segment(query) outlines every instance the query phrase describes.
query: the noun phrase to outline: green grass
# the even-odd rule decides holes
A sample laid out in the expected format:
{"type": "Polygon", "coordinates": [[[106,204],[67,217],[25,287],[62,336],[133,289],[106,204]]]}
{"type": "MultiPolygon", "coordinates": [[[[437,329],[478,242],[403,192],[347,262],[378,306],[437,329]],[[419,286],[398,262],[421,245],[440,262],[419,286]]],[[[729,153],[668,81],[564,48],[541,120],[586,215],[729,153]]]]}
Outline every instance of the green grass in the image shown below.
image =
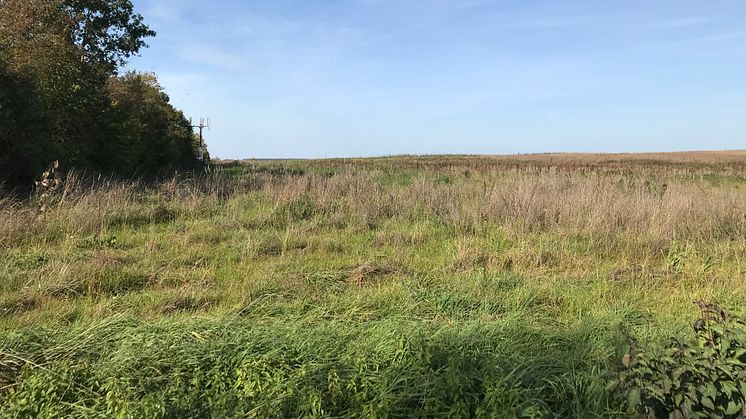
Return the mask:
{"type": "Polygon", "coordinates": [[[740,196],[731,177],[716,171],[698,179],[660,169],[646,184],[636,175],[574,173],[564,176],[571,199],[561,205],[547,175],[473,166],[464,157],[465,167],[415,168],[371,161],[359,166],[330,162],[256,162],[250,167],[237,166],[206,177],[148,186],[115,185],[78,193],[37,219],[32,201],[3,209],[8,231],[0,249],[0,415],[10,417],[425,417],[593,417],[626,416],[622,401],[606,391],[608,375],[620,362],[615,350],[624,340],[619,326],[628,326],[640,340],[660,341],[687,329],[698,312],[692,300],[718,301],[738,315],[746,314],[743,302],[746,241],[741,217],[724,204],[711,212],[712,224],[689,222],[700,210],[685,197],[702,193],[707,204],[740,196]],[[677,219],[661,218],[641,228],[635,208],[606,208],[601,216],[579,207],[588,189],[602,183],[621,198],[636,196],[642,208],[678,208],[678,192],[687,211],[677,219]],[[486,200],[495,184],[508,188],[515,183],[516,195],[486,200]]]}

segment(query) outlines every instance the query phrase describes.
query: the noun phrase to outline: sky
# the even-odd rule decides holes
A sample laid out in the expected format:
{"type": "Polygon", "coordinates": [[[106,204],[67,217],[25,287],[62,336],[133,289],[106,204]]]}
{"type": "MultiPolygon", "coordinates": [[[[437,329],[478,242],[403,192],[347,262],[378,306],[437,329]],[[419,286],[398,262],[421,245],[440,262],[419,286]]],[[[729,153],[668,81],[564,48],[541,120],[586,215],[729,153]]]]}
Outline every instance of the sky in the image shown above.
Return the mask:
{"type": "Polygon", "coordinates": [[[509,154],[543,152],[624,152],[746,148],[746,0],[284,0],[133,0],[136,10],[159,35],[148,40],[150,47],[129,62],[128,68],[156,73],[174,105],[195,119],[209,115],[213,127],[204,133],[213,158],[302,158],[370,156],[404,154],[509,154]]]}

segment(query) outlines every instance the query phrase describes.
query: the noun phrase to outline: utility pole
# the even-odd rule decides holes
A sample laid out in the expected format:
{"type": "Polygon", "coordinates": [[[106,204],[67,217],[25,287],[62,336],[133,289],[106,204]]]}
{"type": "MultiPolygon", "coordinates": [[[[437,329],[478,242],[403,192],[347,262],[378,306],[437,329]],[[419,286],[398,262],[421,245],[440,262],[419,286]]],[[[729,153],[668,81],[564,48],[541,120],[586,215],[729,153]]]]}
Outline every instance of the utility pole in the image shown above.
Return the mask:
{"type": "Polygon", "coordinates": [[[204,146],[203,133],[203,129],[210,129],[210,118],[200,118],[200,121],[198,125],[193,125],[190,117],[190,124],[192,128],[199,128],[199,135],[198,156],[198,160],[203,161],[204,159],[204,146]]]}

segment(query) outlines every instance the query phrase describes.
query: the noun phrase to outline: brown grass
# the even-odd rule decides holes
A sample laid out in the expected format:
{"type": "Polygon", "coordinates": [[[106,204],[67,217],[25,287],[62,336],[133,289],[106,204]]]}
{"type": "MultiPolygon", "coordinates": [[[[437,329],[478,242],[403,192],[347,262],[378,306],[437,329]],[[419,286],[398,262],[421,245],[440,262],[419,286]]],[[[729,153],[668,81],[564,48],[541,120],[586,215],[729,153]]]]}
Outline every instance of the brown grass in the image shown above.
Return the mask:
{"type": "MultiPolygon", "coordinates": [[[[399,184],[387,185],[387,177],[405,176],[406,168],[392,174],[388,161],[362,171],[345,163],[337,166],[338,172],[332,176],[317,174],[311,170],[295,176],[277,176],[265,173],[224,174],[219,171],[196,178],[177,177],[155,186],[109,181],[84,185],[77,176],[68,177],[64,190],[45,214],[38,214],[31,205],[7,199],[0,201],[0,246],[38,236],[51,243],[65,235],[104,235],[112,226],[167,223],[181,217],[201,217],[215,210],[230,197],[250,191],[275,207],[275,214],[258,221],[277,225],[295,217],[314,217],[333,225],[370,229],[396,218],[412,221],[428,219],[462,231],[476,230],[486,223],[520,231],[557,232],[569,234],[619,234],[644,235],[669,239],[723,237],[742,238],[746,224],[746,201],[739,185],[724,187],[710,185],[695,175],[685,176],[689,169],[647,164],[647,172],[661,173],[654,177],[645,175],[645,171],[632,174],[619,173],[600,166],[568,171],[567,167],[527,167],[520,170],[486,164],[475,166],[472,160],[458,161],[472,169],[464,171],[462,166],[422,170],[411,175],[399,184]]],[[[726,159],[715,173],[719,176],[728,176],[740,166],[734,166],[726,159]]],[[[241,214],[235,212],[233,222],[236,226],[247,222],[241,214]]],[[[413,238],[381,237],[381,240],[417,240],[413,238]]],[[[281,251],[281,246],[278,242],[272,249],[258,251],[281,251]]],[[[216,236],[199,240],[223,240],[216,236]]],[[[724,155],[735,159],[740,153],[724,155]]],[[[704,158],[717,154],[696,154],[704,158]]]]}

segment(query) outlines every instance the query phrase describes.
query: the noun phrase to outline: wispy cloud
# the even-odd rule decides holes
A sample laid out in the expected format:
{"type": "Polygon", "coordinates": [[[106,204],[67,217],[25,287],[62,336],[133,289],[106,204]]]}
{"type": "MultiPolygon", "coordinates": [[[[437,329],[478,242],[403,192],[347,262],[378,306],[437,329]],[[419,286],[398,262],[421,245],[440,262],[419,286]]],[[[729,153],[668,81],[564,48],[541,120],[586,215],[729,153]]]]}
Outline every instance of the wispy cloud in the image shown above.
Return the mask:
{"type": "Polygon", "coordinates": [[[700,26],[710,23],[713,19],[709,17],[689,17],[687,18],[683,18],[673,19],[659,22],[653,26],[655,27],[668,29],[675,28],[680,28],[700,26]]]}
{"type": "Polygon", "coordinates": [[[668,44],[675,49],[687,52],[701,54],[723,53],[734,54],[742,54],[746,53],[746,30],[734,30],[712,33],[705,35],[692,37],[668,44]]]}
{"type": "Polygon", "coordinates": [[[215,16],[206,22],[197,25],[196,32],[212,38],[228,39],[253,40],[260,40],[284,38],[298,34],[302,29],[299,24],[289,19],[277,16],[273,16],[252,14],[244,14],[239,16],[215,16]]]}
{"type": "Polygon", "coordinates": [[[577,15],[551,16],[533,18],[519,19],[514,19],[501,26],[505,29],[556,29],[579,28],[599,25],[607,16],[582,14],[577,15]]]}
{"type": "Polygon", "coordinates": [[[625,27],[629,28],[652,29],[676,29],[697,27],[706,25],[712,23],[715,19],[711,17],[703,16],[692,16],[690,17],[685,17],[668,19],[638,24],[626,25],[625,27]]]}
{"type": "Polygon", "coordinates": [[[541,108],[537,108],[536,111],[537,113],[554,118],[560,118],[563,116],[562,115],[556,112],[549,110],[541,108]]]}
{"type": "Polygon", "coordinates": [[[250,61],[243,53],[225,51],[213,45],[205,44],[197,44],[199,45],[186,46],[182,48],[180,56],[184,60],[191,63],[213,68],[219,70],[231,72],[237,72],[244,71],[249,67],[250,61]]]}
{"type": "Polygon", "coordinates": [[[725,41],[743,41],[746,37],[746,30],[735,30],[729,31],[716,33],[693,38],[684,41],[685,43],[694,44],[700,44],[717,43],[725,41]]]}
{"type": "Polygon", "coordinates": [[[177,24],[184,21],[184,14],[187,10],[189,6],[188,1],[168,0],[158,0],[160,1],[150,3],[149,5],[143,13],[147,21],[153,21],[157,24],[177,24]]]}
{"type": "MultiPolygon", "coordinates": [[[[469,9],[482,6],[499,3],[505,0],[432,0],[427,2],[417,3],[413,2],[407,6],[421,9],[426,8],[432,10],[444,10],[448,11],[457,10],[469,9]]],[[[356,3],[365,6],[373,6],[390,5],[402,8],[403,5],[401,1],[397,0],[357,0],[356,3]]]]}

